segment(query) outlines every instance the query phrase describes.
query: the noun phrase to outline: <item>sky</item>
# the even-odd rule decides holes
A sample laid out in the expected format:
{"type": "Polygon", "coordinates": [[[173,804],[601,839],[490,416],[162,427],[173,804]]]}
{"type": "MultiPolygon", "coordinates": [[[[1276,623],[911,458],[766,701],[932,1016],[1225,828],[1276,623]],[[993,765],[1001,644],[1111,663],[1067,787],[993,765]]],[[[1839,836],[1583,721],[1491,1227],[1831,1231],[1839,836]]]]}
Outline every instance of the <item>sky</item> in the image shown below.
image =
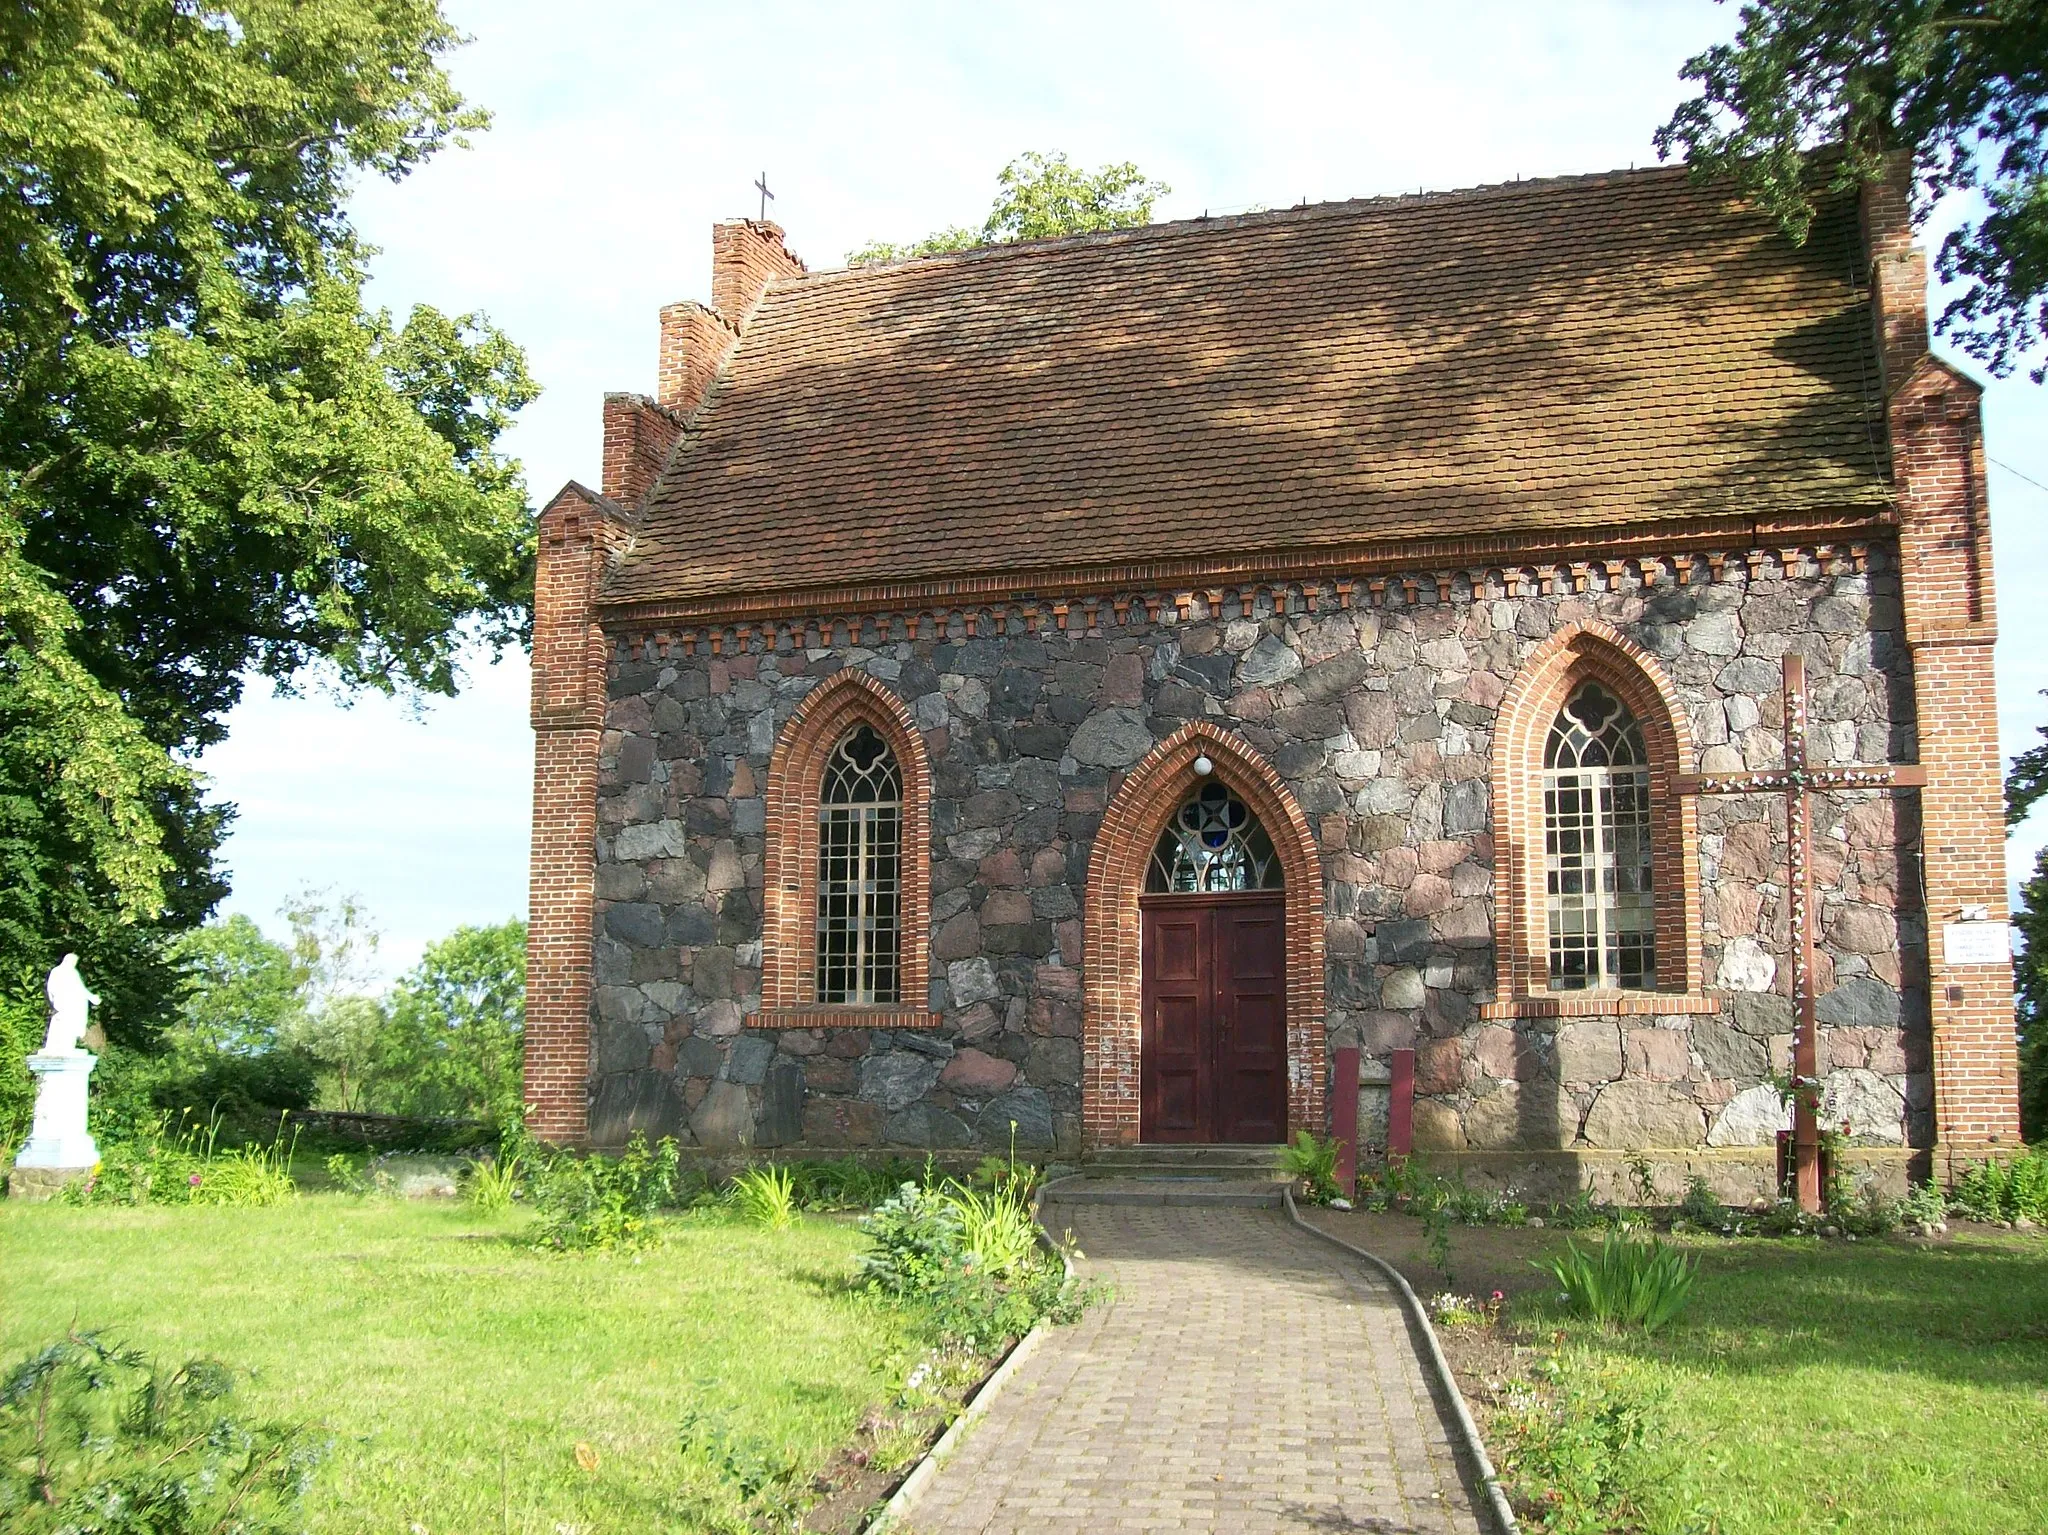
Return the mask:
{"type": "MultiPolygon", "coordinates": [[[[659,306],[708,296],[711,223],[759,211],[754,179],[766,171],[775,219],[815,271],[874,238],[903,240],[984,217],[999,169],[1023,150],[1062,151],[1086,166],[1128,160],[1171,187],[1155,218],[1470,185],[1654,163],[1653,133],[1685,95],[1683,60],[1734,33],[1734,8],[1695,0],[1478,4],[901,4],[817,5],[448,0],[447,13],[472,39],[448,64],[460,90],[495,115],[492,129],[398,183],[366,183],[353,206],[358,229],[379,250],[371,299],[400,313],[420,302],[454,313],[481,310],[523,345],[544,392],[503,439],[541,505],[569,478],[598,484],[602,392],[653,389],[659,306]]],[[[460,697],[417,704],[305,693],[281,699],[257,682],[199,766],[240,815],[223,851],[234,889],[224,906],[281,933],[278,905],[304,886],[359,894],[383,928],[382,970],[396,975],[450,928],[524,914],[531,785],[524,656],[476,657],[460,697]]],[[[1985,403],[2000,614],[2000,713],[2006,751],[2024,750],[2048,718],[2048,606],[2025,598],[2048,567],[2048,391],[2020,375],[1990,384],[1985,403]]],[[[2012,868],[2029,868],[2047,826],[2014,837],[2012,868]]]]}

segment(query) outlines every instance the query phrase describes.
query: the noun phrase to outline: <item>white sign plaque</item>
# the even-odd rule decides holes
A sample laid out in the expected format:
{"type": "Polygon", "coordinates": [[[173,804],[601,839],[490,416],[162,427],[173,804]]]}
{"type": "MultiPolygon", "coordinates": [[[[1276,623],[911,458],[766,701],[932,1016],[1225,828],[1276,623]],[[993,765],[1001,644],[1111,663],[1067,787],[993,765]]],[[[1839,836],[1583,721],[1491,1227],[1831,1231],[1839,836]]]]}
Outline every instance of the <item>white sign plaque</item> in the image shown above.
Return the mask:
{"type": "Polygon", "coordinates": [[[2001,922],[1948,922],[1943,929],[1944,961],[1949,964],[2005,964],[2011,961],[2010,926],[2001,922]]]}

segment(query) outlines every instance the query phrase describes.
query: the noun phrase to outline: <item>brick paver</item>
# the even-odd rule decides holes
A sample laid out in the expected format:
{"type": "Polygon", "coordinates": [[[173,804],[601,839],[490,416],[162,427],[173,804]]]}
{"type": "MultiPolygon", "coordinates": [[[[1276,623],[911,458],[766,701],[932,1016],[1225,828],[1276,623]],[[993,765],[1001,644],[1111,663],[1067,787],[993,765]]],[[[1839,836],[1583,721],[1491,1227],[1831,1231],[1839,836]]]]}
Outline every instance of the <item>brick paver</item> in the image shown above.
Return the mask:
{"type": "Polygon", "coordinates": [[[1086,1255],[1081,1272],[1115,1288],[1074,1327],[1055,1330],[1020,1368],[905,1513],[899,1528],[927,1535],[1124,1531],[1355,1532],[1478,1535],[1479,1525],[1396,1295],[1369,1267],[1293,1228],[1282,1213],[1265,1210],[1053,1205],[1048,1223],[1070,1228],[1086,1255]]]}

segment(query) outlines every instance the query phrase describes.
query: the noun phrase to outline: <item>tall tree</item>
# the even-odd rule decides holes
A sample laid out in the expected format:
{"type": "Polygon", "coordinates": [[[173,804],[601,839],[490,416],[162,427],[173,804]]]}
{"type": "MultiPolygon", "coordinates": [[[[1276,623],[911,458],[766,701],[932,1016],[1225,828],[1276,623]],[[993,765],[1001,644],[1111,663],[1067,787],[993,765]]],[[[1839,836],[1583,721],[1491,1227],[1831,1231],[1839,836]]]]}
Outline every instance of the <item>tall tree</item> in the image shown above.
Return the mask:
{"type": "Polygon", "coordinates": [[[1154,202],[1172,190],[1163,183],[1147,180],[1133,163],[1107,164],[1092,174],[1072,165],[1063,153],[1025,152],[999,172],[997,196],[981,228],[948,227],[907,246],[876,241],[848,255],[848,265],[858,266],[980,246],[1141,226],[1150,222],[1154,202]]]}
{"type": "Polygon", "coordinates": [[[427,948],[420,963],[394,990],[365,1101],[376,1110],[425,1117],[459,1117],[511,1121],[520,1114],[526,923],[515,920],[488,927],[460,927],[427,948]]]}
{"type": "MultiPolygon", "coordinates": [[[[2048,1139],[2048,848],[2038,854],[2033,874],[2022,884],[2014,921],[2020,932],[2022,951],[2015,961],[2015,991],[2019,1046],[2022,1134],[2029,1141],[2048,1139]]],[[[2007,826],[2018,826],[2048,793],[2048,727],[2040,727],[2041,743],[2015,756],[2005,784],[2007,826]]]]}
{"type": "Polygon", "coordinates": [[[302,992],[310,976],[304,961],[293,949],[267,937],[250,917],[239,913],[181,935],[172,946],[172,957],[184,972],[186,984],[171,1035],[178,1050],[197,1059],[218,1055],[254,1056],[275,1049],[293,1030],[306,1009],[302,992]]]}
{"type": "MultiPolygon", "coordinates": [[[[1921,217],[1948,192],[1973,191],[1982,199],[1974,214],[1944,240],[1936,259],[1940,275],[1962,287],[1939,318],[1939,330],[2001,377],[2041,342],[2048,329],[2048,0],[1756,0],[1741,7],[1738,37],[1688,60],[1682,74],[1704,88],[1655,135],[1660,155],[1677,151],[1706,171],[1728,174],[1797,240],[1804,239],[1818,190],[1851,188],[1879,175],[1888,154],[1911,153],[1917,175],[1916,213],[1921,217]],[[1813,154],[1824,145],[1832,152],[1818,175],[1813,154]]],[[[2041,383],[2046,362],[2031,373],[2041,383]]]]}
{"type": "Polygon", "coordinates": [[[512,413],[536,393],[519,350],[483,319],[418,308],[403,323],[361,302],[368,257],[345,213],[349,185],[364,174],[398,179],[487,119],[461,101],[440,61],[461,40],[432,0],[23,0],[0,8],[0,879],[0,945],[39,964],[76,946],[106,993],[109,1031],[145,1036],[173,993],[163,935],[195,925],[223,891],[211,863],[229,811],[206,803],[186,760],[222,736],[222,719],[252,674],[289,687],[311,669],[345,687],[451,692],[464,639],[514,640],[526,625],[532,530],[519,470],[493,446],[512,413]]]}

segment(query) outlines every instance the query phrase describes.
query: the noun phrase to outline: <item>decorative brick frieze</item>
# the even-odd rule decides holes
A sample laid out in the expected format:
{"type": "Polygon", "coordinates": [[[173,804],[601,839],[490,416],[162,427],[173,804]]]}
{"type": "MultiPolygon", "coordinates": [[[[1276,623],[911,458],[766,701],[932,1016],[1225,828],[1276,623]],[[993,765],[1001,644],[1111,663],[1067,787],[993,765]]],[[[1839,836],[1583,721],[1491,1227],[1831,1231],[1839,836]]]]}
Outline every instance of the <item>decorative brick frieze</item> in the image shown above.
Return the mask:
{"type": "Polygon", "coordinates": [[[1049,630],[1095,636],[1153,624],[1373,608],[1398,609],[1446,603],[1684,587],[1773,572],[1795,576],[1864,571],[1869,553],[1869,540],[1683,551],[1664,555],[1583,558],[1566,561],[1320,576],[1182,587],[1094,591],[1078,588],[1066,596],[1027,595],[969,603],[805,613],[799,601],[790,616],[735,623],[643,624],[623,610],[606,614],[606,629],[626,651],[649,650],[661,659],[919,640],[970,639],[1020,625],[1027,635],[1049,630]]]}

